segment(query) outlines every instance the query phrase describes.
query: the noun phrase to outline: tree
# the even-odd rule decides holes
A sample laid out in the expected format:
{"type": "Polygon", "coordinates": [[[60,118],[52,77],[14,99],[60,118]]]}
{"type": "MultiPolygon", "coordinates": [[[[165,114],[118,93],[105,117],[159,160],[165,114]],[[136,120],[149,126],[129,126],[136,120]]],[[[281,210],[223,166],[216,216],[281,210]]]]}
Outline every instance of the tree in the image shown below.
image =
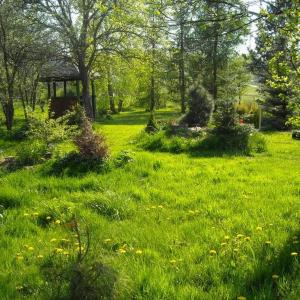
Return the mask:
{"type": "Polygon", "coordinates": [[[249,69],[249,61],[248,57],[244,56],[239,56],[236,52],[233,56],[228,58],[228,62],[226,66],[222,69],[221,69],[219,73],[219,77],[217,82],[220,87],[219,91],[219,95],[221,99],[230,99],[235,100],[237,97],[239,102],[241,102],[244,91],[248,87],[253,76],[249,69]]]}
{"type": "Polygon", "coordinates": [[[47,44],[44,39],[43,32],[28,16],[28,11],[24,8],[23,1],[2,0],[0,8],[0,67],[1,71],[0,78],[0,99],[5,117],[6,126],[8,130],[12,129],[14,117],[14,100],[16,92],[16,80],[21,71],[26,69],[30,62],[47,53],[47,44]]]}
{"type": "Polygon", "coordinates": [[[298,45],[299,41],[299,28],[297,21],[296,2],[292,0],[276,0],[268,5],[267,10],[262,10],[261,14],[263,17],[259,24],[259,33],[257,39],[257,43],[256,51],[252,53],[252,69],[259,77],[262,88],[261,92],[264,98],[261,102],[264,106],[265,110],[272,116],[272,125],[278,129],[286,129],[288,120],[293,114],[293,107],[296,97],[299,92],[297,86],[299,86],[299,67],[300,65],[298,45]]]}
{"type": "Polygon", "coordinates": [[[190,40],[195,50],[199,50],[204,55],[199,57],[199,63],[203,77],[205,80],[204,84],[212,95],[215,102],[218,100],[218,74],[221,69],[226,66],[230,57],[233,53],[237,45],[241,42],[243,37],[248,31],[247,25],[248,13],[245,3],[239,0],[231,0],[229,1],[204,1],[199,3],[195,12],[196,18],[194,30],[190,34],[190,40]]]}
{"type": "Polygon", "coordinates": [[[213,100],[211,96],[207,90],[202,86],[202,81],[198,81],[190,90],[189,110],[183,118],[181,122],[189,125],[190,126],[199,126],[203,127],[208,125],[209,121],[210,121],[213,110],[213,100]]]}
{"type": "Polygon", "coordinates": [[[93,115],[92,106],[90,96],[90,73],[97,55],[101,52],[105,52],[116,51],[119,43],[130,30],[126,25],[130,24],[128,15],[130,15],[128,8],[132,3],[132,1],[114,0],[67,0],[63,1],[49,0],[41,0],[34,6],[37,10],[39,14],[39,19],[42,24],[53,32],[59,35],[61,42],[63,52],[70,56],[77,65],[79,70],[82,83],[82,96],[85,109],[88,117],[92,119],[93,115]]]}
{"type": "Polygon", "coordinates": [[[186,58],[188,49],[187,48],[187,43],[186,41],[189,30],[190,31],[191,27],[188,21],[191,16],[191,12],[190,11],[193,7],[192,3],[187,1],[179,0],[173,0],[171,4],[173,15],[171,22],[170,30],[175,33],[174,42],[177,49],[175,56],[178,67],[178,83],[180,95],[181,110],[182,114],[186,112],[187,98],[186,91],[187,87],[186,70],[186,58]]]}

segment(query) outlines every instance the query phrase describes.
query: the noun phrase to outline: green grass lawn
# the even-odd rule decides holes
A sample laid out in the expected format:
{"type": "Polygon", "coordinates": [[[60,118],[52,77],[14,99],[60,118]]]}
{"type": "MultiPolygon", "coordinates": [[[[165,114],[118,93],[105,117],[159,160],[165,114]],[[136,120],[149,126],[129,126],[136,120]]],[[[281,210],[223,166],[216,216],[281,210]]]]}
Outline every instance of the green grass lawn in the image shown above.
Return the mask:
{"type": "MultiPolygon", "coordinates": [[[[107,291],[113,284],[116,290],[115,299],[236,299],[241,296],[250,299],[300,299],[299,265],[300,245],[300,143],[291,139],[290,133],[267,133],[268,153],[251,156],[204,156],[192,157],[187,154],[152,153],[138,150],[132,141],[145,125],[148,115],[140,111],[121,113],[113,119],[96,123],[95,128],[105,134],[113,156],[127,148],[135,152],[133,162],[100,174],[91,173],[78,176],[54,176],[47,173],[48,163],[29,169],[23,169],[9,173],[0,170],[0,204],[5,208],[0,223],[0,299],[66,299],[67,281],[61,273],[74,259],[78,246],[71,230],[70,216],[76,214],[81,230],[88,226],[91,237],[88,259],[98,260],[114,270],[118,277],[117,283],[102,281],[107,291]],[[44,277],[48,266],[53,276],[44,277]]],[[[0,157],[13,153],[17,143],[8,142],[0,137],[0,157]]],[[[158,113],[158,119],[173,118],[178,114],[167,110],[158,113]]]]}

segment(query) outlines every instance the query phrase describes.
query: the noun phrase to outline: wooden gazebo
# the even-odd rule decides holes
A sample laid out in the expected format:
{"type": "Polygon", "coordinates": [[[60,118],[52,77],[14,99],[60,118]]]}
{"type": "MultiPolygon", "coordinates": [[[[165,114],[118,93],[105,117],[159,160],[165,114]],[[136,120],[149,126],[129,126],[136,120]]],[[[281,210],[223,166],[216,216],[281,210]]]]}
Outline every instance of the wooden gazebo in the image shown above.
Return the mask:
{"type": "MultiPolygon", "coordinates": [[[[81,103],[80,86],[80,82],[81,82],[79,70],[75,64],[68,60],[53,60],[44,65],[41,72],[40,81],[47,83],[48,89],[48,99],[50,99],[50,103],[49,112],[50,116],[55,118],[59,117],[63,115],[75,105],[78,103],[81,103]],[[69,86],[76,82],[76,92],[72,91],[69,86]],[[58,94],[58,90],[59,86],[63,87],[63,93],[58,94]]],[[[92,80],[92,104],[94,116],[95,116],[96,104],[94,83],[92,80]]]]}

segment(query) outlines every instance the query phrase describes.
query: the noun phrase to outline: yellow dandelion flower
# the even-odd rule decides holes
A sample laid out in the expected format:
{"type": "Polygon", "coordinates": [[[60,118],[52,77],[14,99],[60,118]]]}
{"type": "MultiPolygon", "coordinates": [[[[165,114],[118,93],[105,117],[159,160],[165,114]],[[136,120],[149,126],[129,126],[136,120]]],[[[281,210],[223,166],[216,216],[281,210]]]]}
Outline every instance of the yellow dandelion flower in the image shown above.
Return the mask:
{"type": "Polygon", "coordinates": [[[241,234],[237,234],[236,238],[237,236],[237,238],[241,238],[245,235],[241,234]]]}
{"type": "Polygon", "coordinates": [[[162,209],[164,207],[162,205],[158,205],[158,208],[162,209]]]}
{"type": "Polygon", "coordinates": [[[56,220],[55,223],[56,224],[58,225],[62,223],[61,222],[60,220],[56,220]]]}
{"type": "Polygon", "coordinates": [[[248,236],[243,239],[246,241],[250,241],[251,238],[248,236]]]}
{"type": "Polygon", "coordinates": [[[76,251],[83,251],[84,249],[83,245],[82,247],[78,247],[77,246],[76,251]]]}
{"type": "Polygon", "coordinates": [[[69,254],[69,252],[65,251],[62,253],[66,256],[70,255],[69,254]]]}
{"type": "Polygon", "coordinates": [[[31,246],[30,246],[27,248],[29,251],[33,251],[35,249],[31,246]]]}
{"type": "Polygon", "coordinates": [[[57,253],[63,253],[64,249],[60,248],[56,248],[55,251],[57,253]]]}
{"type": "Polygon", "coordinates": [[[108,238],[109,239],[105,239],[104,242],[104,243],[108,243],[112,241],[112,240],[108,238]]]}
{"type": "Polygon", "coordinates": [[[41,258],[45,257],[42,255],[38,255],[37,258],[41,259],[41,258]]]}
{"type": "Polygon", "coordinates": [[[279,275],[274,274],[273,276],[272,274],[272,279],[276,280],[277,279],[279,278],[279,275]]]}
{"type": "Polygon", "coordinates": [[[192,214],[196,213],[192,210],[187,211],[191,214],[192,214]]]}
{"type": "Polygon", "coordinates": [[[297,252],[293,252],[292,251],[291,256],[297,256],[299,254],[297,252]]]}
{"type": "Polygon", "coordinates": [[[81,243],[77,242],[73,245],[79,246],[80,244],[81,243]]]}
{"type": "Polygon", "coordinates": [[[56,242],[58,240],[55,238],[53,238],[49,241],[52,242],[56,242]]]}
{"type": "Polygon", "coordinates": [[[38,216],[40,214],[36,212],[31,215],[33,216],[38,216]]]}
{"type": "Polygon", "coordinates": [[[216,255],[217,254],[216,250],[211,250],[209,251],[210,255],[216,255]]]}
{"type": "Polygon", "coordinates": [[[172,264],[176,264],[177,261],[175,259],[171,259],[173,260],[170,260],[171,265],[172,264]]]}
{"type": "Polygon", "coordinates": [[[142,250],[136,250],[135,253],[138,254],[142,254],[142,250]]]}
{"type": "Polygon", "coordinates": [[[156,209],[156,206],[151,206],[152,209],[156,209]]]}
{"type": "Polygon", "coordinates": [[[126,250],[122,248],[117,251],[121,254],[125,254],[126,252],[126,250]]]}
{"type": "Polygon", "coordinates": [[[224,238],[225,240],[229,240],[230,238],[227,234],[224,238]]]}
{"type": "Polygon", "coordinates": [[[28,213],[24,213],[25,218],[26,216],[30,216],[29,215],[28,213]]]}
{"type": "Polygon", "coordinates": [[[257,227],[256,228],[257,231],[262,231],[264,229],[260,226],[259,226],[257,227]]]}
{"type": "Polygon", "coordinates": [[[25,258],[21,255],[17,255],[16,258],[16,260],[23,260],[25,258]]]}

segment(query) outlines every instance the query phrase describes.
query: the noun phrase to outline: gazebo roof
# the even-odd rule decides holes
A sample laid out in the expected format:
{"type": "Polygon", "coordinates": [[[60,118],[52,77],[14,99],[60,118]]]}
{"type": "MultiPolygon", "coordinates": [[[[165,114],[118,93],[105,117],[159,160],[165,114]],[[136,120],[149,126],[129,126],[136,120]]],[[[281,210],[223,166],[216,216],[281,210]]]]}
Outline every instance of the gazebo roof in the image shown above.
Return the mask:
{"type": "Polygon", "coordinates": [[[63,59],[59,60],[54,60],[50,61],[42,67],[40,79],[41,82],[62,81],[79,80],[80,78],[80,74],[78,69],[76,65],[71,62],[67,60],[61,60],[63,59]]]}

